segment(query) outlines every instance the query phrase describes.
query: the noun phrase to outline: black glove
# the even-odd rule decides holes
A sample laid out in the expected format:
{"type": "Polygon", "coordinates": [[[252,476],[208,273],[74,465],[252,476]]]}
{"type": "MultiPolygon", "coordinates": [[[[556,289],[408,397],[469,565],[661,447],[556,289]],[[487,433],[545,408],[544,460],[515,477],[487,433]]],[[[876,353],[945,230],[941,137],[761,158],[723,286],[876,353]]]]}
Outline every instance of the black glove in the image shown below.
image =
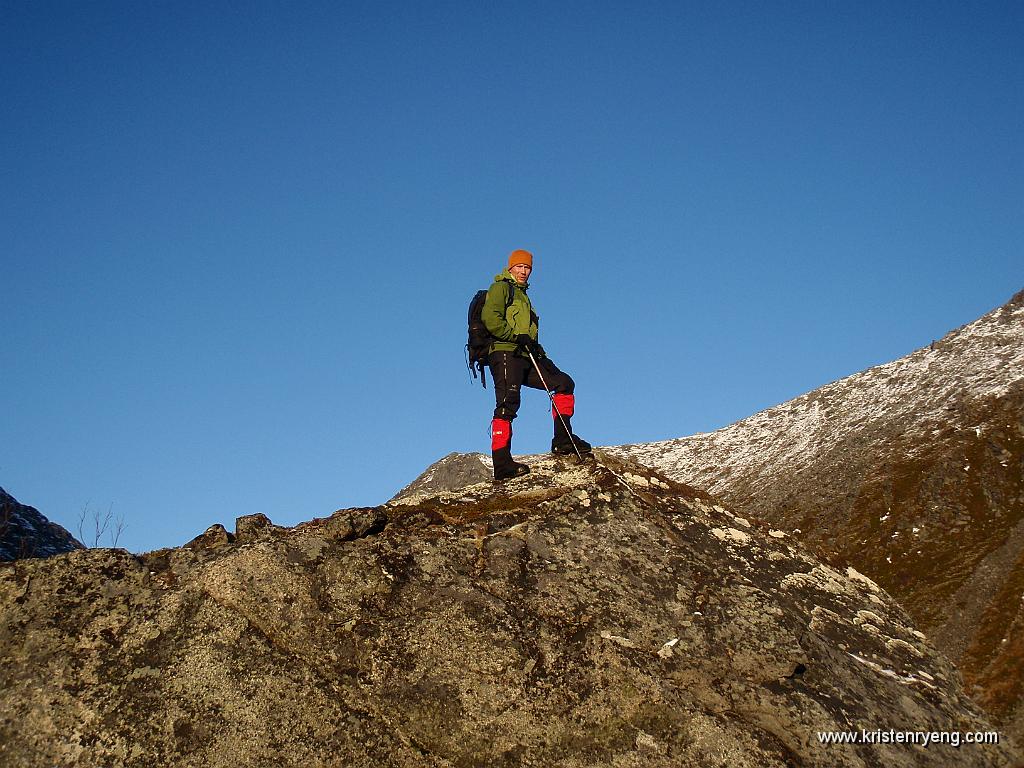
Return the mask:
{"type": "Polygon", "coordinates": [[[516,338],[516,344],[525,351],[532,352],[536,346],[536,341],[527,334],[519,334],[516,338]]]}

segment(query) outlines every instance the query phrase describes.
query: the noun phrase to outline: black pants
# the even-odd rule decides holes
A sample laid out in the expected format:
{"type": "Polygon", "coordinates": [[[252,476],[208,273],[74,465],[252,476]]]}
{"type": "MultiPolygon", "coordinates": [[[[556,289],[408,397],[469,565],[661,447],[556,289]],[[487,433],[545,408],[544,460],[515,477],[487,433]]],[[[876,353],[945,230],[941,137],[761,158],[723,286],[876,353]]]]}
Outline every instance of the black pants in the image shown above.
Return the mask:
{"type": "MultiPolygon", "coordinates": [[[[544,386],[529,357],[518,356],[513,352],[492,352],[488,359],[496,398],[494,418],[512,421],[516,416],[521,403],[521,386],[544,390],[544,386]]],[[[543,374],[544,380],[555,394],[574,394],[574,380],[567,374],[563,372],[547,357],[538,357],[534,355],[543,374]]]]}

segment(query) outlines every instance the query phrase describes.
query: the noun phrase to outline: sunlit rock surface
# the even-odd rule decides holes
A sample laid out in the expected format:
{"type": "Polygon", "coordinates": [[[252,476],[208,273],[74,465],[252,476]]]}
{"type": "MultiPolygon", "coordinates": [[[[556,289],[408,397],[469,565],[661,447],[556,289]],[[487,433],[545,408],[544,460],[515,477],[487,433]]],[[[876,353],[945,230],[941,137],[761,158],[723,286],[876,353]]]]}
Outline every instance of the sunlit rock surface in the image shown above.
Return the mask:
{"type": "Polygon", "coordinates": [[[597,462],[579,466],[549,458],[529,458],[533,473],[501,486],[486,482],[369,509],[352,509],[287,530],[257,517],[241,518],[233,534],[216,525],[185,547],[136,556],[117,550],[94,550],[0,566],[0,764],[9,766],[665,766],[1008,766],[1017,763],[1009,745],[822,744],[818,732],[874,730],[977,732],[993,729],[962,689],[958,673],[924,638],[886,592],[855,570],[824,566],[786,534],[731,513],[708,496],[634,464],[600,454],[597,462]]]}

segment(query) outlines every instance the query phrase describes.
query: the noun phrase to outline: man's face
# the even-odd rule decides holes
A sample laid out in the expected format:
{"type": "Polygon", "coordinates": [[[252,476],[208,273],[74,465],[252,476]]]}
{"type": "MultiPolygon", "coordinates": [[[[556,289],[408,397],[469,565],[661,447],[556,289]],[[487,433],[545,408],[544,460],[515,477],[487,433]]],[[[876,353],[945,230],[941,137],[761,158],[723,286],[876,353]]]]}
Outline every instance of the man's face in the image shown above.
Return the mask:
{"type": "Polygon", "coordinates": [[[532,271],[532,267],[526,264],[517,264],[509,268],[509,270],[519,285],[522,285],[527,283],[529,276],[532,271]]]}

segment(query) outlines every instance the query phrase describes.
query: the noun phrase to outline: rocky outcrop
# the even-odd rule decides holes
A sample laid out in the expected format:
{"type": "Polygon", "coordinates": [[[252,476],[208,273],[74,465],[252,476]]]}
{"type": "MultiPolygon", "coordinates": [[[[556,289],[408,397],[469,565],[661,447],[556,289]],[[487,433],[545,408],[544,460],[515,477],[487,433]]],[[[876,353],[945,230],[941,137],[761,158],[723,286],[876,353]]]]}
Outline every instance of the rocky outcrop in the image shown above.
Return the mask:
{"type": "Polygon", "coordinates": [[[852,564],[897,598],[931,639],[960,666],[973,696],[1010,732],[1024,739],[1024,470],[1024,295],[1022,291],[1004,306],[904,358],[839,381],[713,433],[660,442],[608,449],[656,468],[672,478],[704,488],[744,514],[753,515],[793,534],[834,565],[852,564]]]}
{"type": "Polygon", "coordinates": [[[877,585],[851,568],[836,569],[819,562],[784,532],[765,529],[726,510],[710,497],[637,465],[604,456],[585,466],[531,458],[532,474],[500,486],[488,482],[371,509],[352,509],[287,530],[254,518],[240,520],[233,535],[218,525],[182,548],[135,556],[120,550],[86,550],[47,560],[0,565],[0,763],[6,766],[594,766],[1009,766],[1017,762],[1009,744],[897,744],[894,732],[975,734],[992,728],[962,690],[958,672],[912,625],[908,615],[877,585]],[[825,744],[819,732],[863,732],[871,743],[825,744]]]}
{"type": "Polygon", "coordinates": [[[35,508],[21,504],[0,487],[0,561],[22,558],[43,558],[83,548],[83,544],[78,541],[65,529],[59,525],[50,521],[35,508]]]}

